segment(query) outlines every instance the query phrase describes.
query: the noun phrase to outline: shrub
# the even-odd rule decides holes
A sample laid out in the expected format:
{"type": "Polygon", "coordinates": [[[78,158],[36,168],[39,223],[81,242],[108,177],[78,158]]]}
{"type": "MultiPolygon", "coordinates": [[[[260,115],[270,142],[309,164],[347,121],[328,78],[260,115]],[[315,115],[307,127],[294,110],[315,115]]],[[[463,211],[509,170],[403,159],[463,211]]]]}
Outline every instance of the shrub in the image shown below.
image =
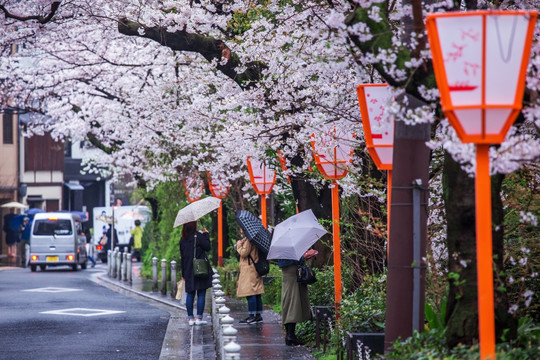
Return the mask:
{"type": "MultiPolygon", "coordinates": [[[[476,360],[479,356],[479,349],[478,345],[469,346],[459,345],[450,349],[446,347],[445,336],[445,329],[434,329],[421,333],[415,332],[415,334],[404,341],[399,341],[394,344],[390,353],[386,354],[385,359],[406,360],[429,360],[434,359],[457,360],[476,360]]],[[[500,360],[511,360],[515,359],[526,360],[540,359],[540,327],[536,326],[530,317],[520,319],[517,339],[509,342],[500,343],[496,345],[496,357],[500,360]]]]}

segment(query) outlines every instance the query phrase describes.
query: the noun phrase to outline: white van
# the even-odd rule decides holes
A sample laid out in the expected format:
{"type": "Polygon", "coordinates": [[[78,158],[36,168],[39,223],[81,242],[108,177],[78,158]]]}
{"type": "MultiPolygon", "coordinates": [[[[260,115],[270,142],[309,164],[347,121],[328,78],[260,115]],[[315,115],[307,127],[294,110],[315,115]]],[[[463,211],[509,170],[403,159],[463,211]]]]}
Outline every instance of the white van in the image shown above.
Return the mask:
{"type": "Polygon", "coordinates": [[[86,269],[87,266],[86,238],[83,234],[81,220],[80,216],[69,212],[52,212],[48,213],[39,213],[35,215],[32,225],[30,239],[30,267],[32,272],[36,271],[38,265],[44,271],[47,265],[70,265],[75,272],[80,263],[82,269],[86,269]]]}

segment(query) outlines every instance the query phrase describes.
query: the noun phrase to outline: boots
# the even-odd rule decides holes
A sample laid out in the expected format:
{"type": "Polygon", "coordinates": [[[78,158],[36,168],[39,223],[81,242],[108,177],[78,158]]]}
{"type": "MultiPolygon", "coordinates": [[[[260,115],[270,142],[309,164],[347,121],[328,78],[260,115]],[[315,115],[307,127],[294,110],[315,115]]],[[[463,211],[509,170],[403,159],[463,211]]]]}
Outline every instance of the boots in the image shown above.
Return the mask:
{"type": "Polygon", "coordinates": [[[285,324],[286,331],[286,335],[285,342],[287,346],[291,346],[304,345],[304,342],[300,341],[296,336],[295,333],[295,329],[296,323],[289,323],[285,324]]]}

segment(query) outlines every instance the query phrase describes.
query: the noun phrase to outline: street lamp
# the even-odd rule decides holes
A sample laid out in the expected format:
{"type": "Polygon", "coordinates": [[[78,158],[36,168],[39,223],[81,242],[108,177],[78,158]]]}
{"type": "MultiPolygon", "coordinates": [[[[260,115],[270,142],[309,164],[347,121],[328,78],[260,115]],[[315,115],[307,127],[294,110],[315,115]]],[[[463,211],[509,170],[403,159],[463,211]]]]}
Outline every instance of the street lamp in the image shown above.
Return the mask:
{"type": "Polygon", "coordinates": [[[350,135],[338,130],[335,125],[331,129],[321,132],[318,136],[312,135],[312,146],[314,158],[317,166],[324,178],[332,181],[332,207],[333,229],[333,244],[335,295],[335,307],[336,317],[339,317],[339,306],[342,296],[341,263],[340,235],[339,222],[340,217],[339,212],[339,189],[337,181],[347,175],[348,167],[352,159],[352,147],[347,142],[350,135]]]}
{"type": "MultiPolygon", "coordinates": [[[[221,268],[223,265],[223,218],[223,201],[221,201],[218,210],[218,264],[221,268]]],[[[210,191],[214,197],[221,199],[226,198],[229,188],[229,186],[225,185],[221,182],[213,182],[212,177],[210,173],[208,173],[208,179],[209,187],[210,191]]]]}
{"type": "Polygon", "coordinates": [[[393,145],[394,139],[394,118],[389,116],[385,116],[385,106],[388,96],[388,84],[362,84],[357,86],[357,94],[360,108],[367,150],[372,158],[378,170],[387,170],[387,258],[389,258],[390,222],[391,196],[392,176],[393,145]]]}
{"type": "Polygon", "coordinates": [[[525,83],[526,72],[537,15],[537,11],[505,11],[489,10],[481,11],[429,14],[426,19],[426,26],[433,59],[433,64],[443,110],[463,143],[476,143],[476,216],[478,297],[480,353],[481,359],[495,359],[495,336],[493,286],[491,192],[489,161],[489,144],[500,144],[504,139],[508,130],[520,112],[525,83]]]}
{"type": "Polygon", "coordinates": [[[254,188],[256,193],[261,196],[261,213],[263,225],[267,228],[266,209],[266,195],[271,193],[273,186],[275,182],[276,175],[274,170],[269,168],[264,162],[249,156],[247,159],[247,164],[250,180],[254,188]]]}

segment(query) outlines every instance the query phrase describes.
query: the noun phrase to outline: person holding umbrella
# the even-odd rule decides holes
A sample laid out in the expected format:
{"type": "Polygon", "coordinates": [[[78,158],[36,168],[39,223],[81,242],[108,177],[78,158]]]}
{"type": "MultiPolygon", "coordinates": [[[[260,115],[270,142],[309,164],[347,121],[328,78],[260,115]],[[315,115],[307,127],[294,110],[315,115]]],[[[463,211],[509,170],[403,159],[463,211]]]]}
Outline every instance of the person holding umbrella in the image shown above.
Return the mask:
{"type": "Polygon", "coordinates": [[[209,233],[205,228],[202,233],[197,230],[197,220],[219,207],[221,200],[213,197],[208,197],[191,203],[178,211],[173,227],[175,227],[183,225],[181,236],[179,243],[181,262],[182,279],[184,280],[186,296],[186,304],[189,325],[202,325],[207,323],[203,319],[203,315],[205,303],[206,290],[212,286],[212,269],[209,268],[206,276],[195,276],[195,271],[194,267],[195,259],[205,259],[210,268],[206,253],[211,249],[209,233]],[[197,320],[193,315],[193,309],[195,294],[197,297],[197,320]]]}
{"type": "Polygon", "coordinates": [[[241,297],[246,297],[248,305],[248,317],[240,322],[242,324],[251,324],[263,322],[262,315],[263,307],[261,294],[265,293],[264,292],[263,278],[256,271],[254,264],[259,261],[259,252],[257,247],[249,242],[246,237],[237,242],[236,249],[240,256],[239,265],[239,273],[236,286],[236,296],[241,297]]]}
{"type": "Polygon", "coordinates": [[[278,224],[274,230],[267,258],[272,259],[278,259],[278,265],[282,271],[282,295],[281,299],[282,311],[282,322],[286,329],[285,343],[289,346],[301,345],[305,344],[297,338],[295,332],[296,323],[311,320],[311,314],[307,284],[296,281],[298,266],[303,264],[305,260],[315,256],[318,252],[309,248],[328,232],[319,223],[313,212],[309,209],[293,216],[278,224]]]}
{"type": "Polygon", "coordinates": [[[306,251],[300,260],[282,259],[278,259],[278,265],[282,272],[282,293],[281,297],[282,315],[282,323],[285,326],[286,332],[285,342],[287,346],[291,346],[304,345],[304,342],[297,338],[295,332],[296,323],[306,321],[312,318],[307,284],[297,282],[297,273],[298,265],[303,264],[305,260],[310,258],[317,254],[316,250],[311,249],[306,251]]]}
{"type": "Polygon", "coordinates": [[[207,323],[203,319],[205,303],[206,290],[212,286],[212,273],[210,270],[206,277],[195,276],[194,271],[194,258],[200,259],[206,257],[206,253],[211,249],[209,233],[205,228],[202,233],[197,230],[197,222],[193,221],[184,224],[182,230],[181,238],[179,242],[181,261],[182,278],[185,284],[186,300],[186,306],[189,325],[203,325],[207,323]],[[197,296],[197,320],[194,316],[193,311],[195,295],[197,296]]]}

